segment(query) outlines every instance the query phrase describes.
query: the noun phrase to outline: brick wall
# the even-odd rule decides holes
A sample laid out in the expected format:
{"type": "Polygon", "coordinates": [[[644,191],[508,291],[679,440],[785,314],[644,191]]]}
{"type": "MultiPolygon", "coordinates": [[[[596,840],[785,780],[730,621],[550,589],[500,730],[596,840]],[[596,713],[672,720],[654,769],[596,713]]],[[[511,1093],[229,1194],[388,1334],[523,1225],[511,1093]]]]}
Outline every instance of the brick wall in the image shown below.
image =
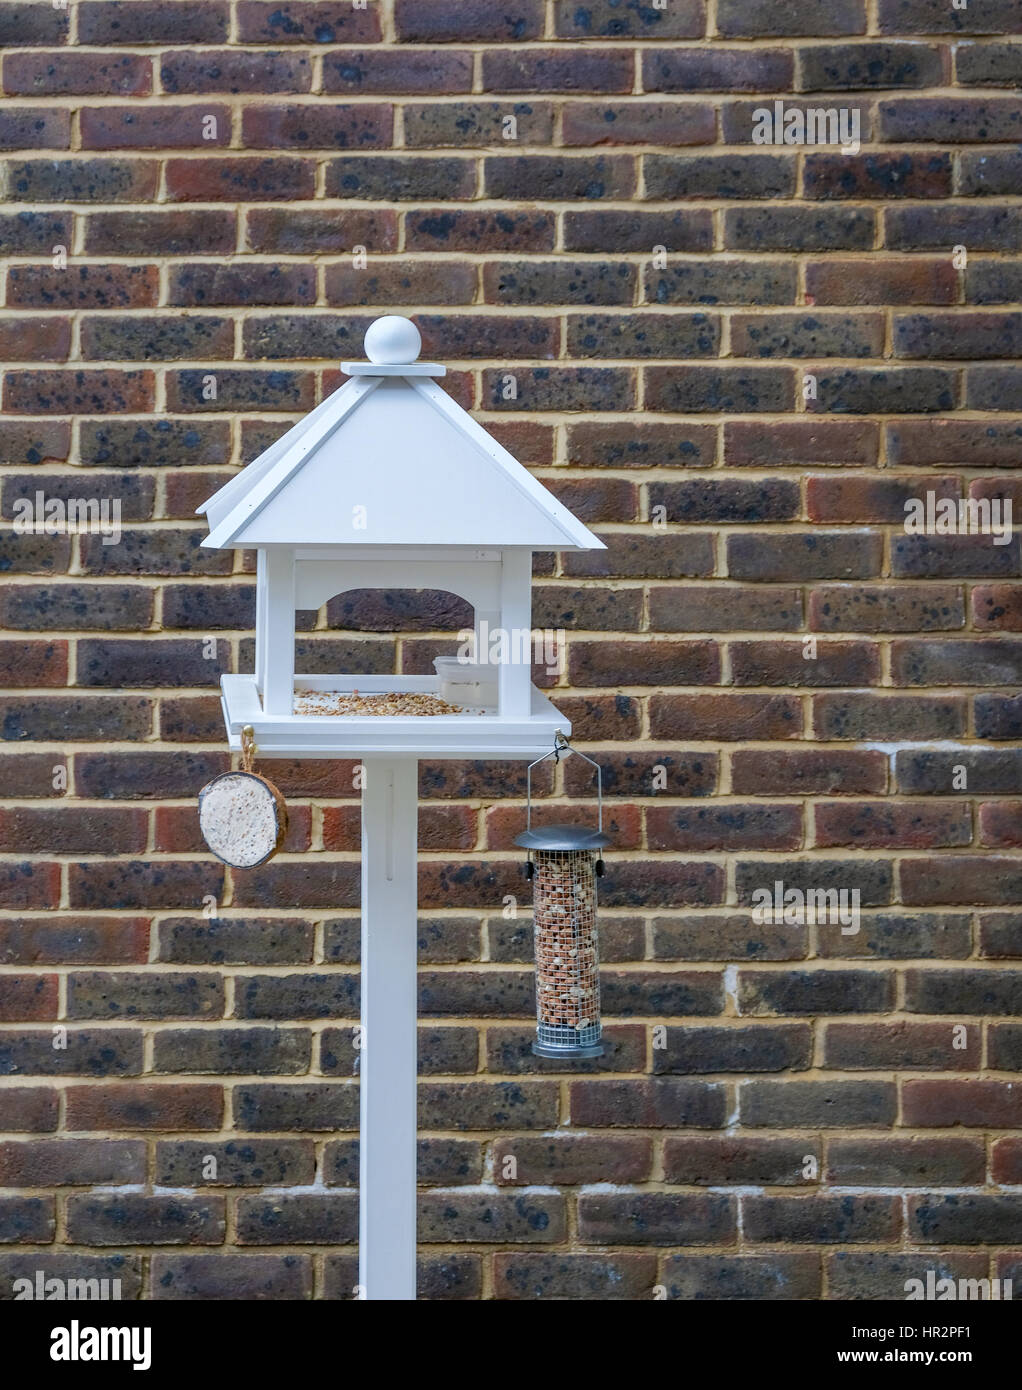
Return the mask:
{"type": "MultiPolygon", "coordinates": [[[[452,365],[447,387],[609,543],[606,553],[538,557],[535,623],[569,631],[556,698],[607,772],[616,840],[602,894],[608,1057],[567,1071],[533,1057],[529,915],[502,916],[504,894],[529,899],[510,840],[521,825],[524,768],[485,763],[421,768],[422,1293],[439,1298],[626,1297],[899,1297],[914,1274],[1022,1276],[1022,986],[1019,546],[989,536],[906,534],[907,498],[1015,499],[1022,430],[1018,0],[749,0],[394,0],[357,9],[345,0],[82,0],[66,9],[1,2],[4,269],[0,665],[7,686],[0,760],[0,1291],[25,1272],[120,1276],[125,1297],[351,1297],[355,1268],[358,808],[349,764],[262,765],[289,795],[294,825],[284,852],[260,871],[230,874],[202,850],[193,797],[228,761],[215,689],[221,671],[251,668],[254,576],[233,554],[201,552],[193,507],[338,383],[372,316],[392,308],[416,314],[428,354],[452,365]],[[861,930],[754,922],[753,893],[774,883],[860,892],[861,930]],[[777,102],[859,114],[862,149],[752,143],[756,111],[777,102]],[[14,534],[15,502],[48,497],[120,500],[124,537],[14,534]]],[[[300,668],[420,671],[466,617],[450,597],[354,595],[302,616],[300,668]]],[[[584,768],[569,762],[539,786],[543,801],[591,805],[584,768]]]]}

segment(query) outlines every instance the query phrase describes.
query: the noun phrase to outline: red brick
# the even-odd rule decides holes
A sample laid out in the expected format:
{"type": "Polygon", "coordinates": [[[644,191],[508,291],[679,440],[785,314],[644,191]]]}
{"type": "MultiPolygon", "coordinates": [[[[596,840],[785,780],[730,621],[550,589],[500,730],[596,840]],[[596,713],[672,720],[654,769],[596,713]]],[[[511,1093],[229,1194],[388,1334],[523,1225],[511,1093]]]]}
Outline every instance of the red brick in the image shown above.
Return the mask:
{"type": "Polygon", "coordinates": [[[1015,1185],[1022,1183],[1022,1139],[1009,1137],[999,1139],[991,1146],[991,1177],[996,1184],[1015,1185]]]}
{"type": "Polygon", "coordinates": [[[40,918],[7,918],[0,920],[0,964],[104,964],[143,963],[148,959],[149,921],[143,917],[57,917],[50,915],[40,918]]]}
{"type": "Polygon", "coordinates": [[[0,862],[0,905],[6,909],[51,909],[58,906],[60,890],[60,866],[56,863],[26,861],[16,862],[0,862]]]}
{"type": "Polygon", "coordinates": [[[710,641],[682,643],[661,641],[644,643],[614,642],[581,642],[576,639],[569,647],[569,680],[578,687],[598,686],[714,684],[720,679],[720,655],[717,645],[710,641]]]}
{"type": "Polygon", "coordinates": [[[137,104],[127,107],[105,106],[84,108],[80,115],[82,148],[102,150],[119,149],[210,148],[231,145],[232,113],[229,107],[208,103],[175,106],[164,101],[157,105],[149,106],[137,104]]]}
{"type": "Polygon", "coordinates": [[[347,106],[275,105],[246,105],[242,119],[242,143],[246,148],[265,149],[354,149],[385,148],[391,145],[393,132],[393,112],[389,105],[358,104],[347,106]]]}
{"type": "Polygon", "coordinates": [[[175,202],[202,201],[289,201],[313,197],[315,181],[315,164],[311,161],[285,156],[251,156],[211,157],[197,159],[173,158],[167,161],[166,180],[168,198],[175,202]]]}
{"type": "Polygon", "coordinates": [[[70,356],[70,320],[56,317],[34,318],[19,317],[19,320],[0,320],[0,353],[7,361],[64,361],[70,356]]]}
{"type": "Polygon", "coordinates": [[[148,816],[144,810],[123,808],[49,809],[15,807],[0,810],[0,850],[16,853],[138,853],[144,850],[147,842],[148,816]]]}
{"type": "Polygon", "coordinates": [[[867,260],[829,260],[809,263],[806,268],[806,303],[823,305],[934,304],[954,304],[957,296],[959,274],[949,258],[912,257],[904,259],[876,260],[874,255],[867,260]]]}
{"type": "Polygon", "coordinates": [[[1016,1128],[1022,1119],[1022,1090],[1009,1082],[989,1080],[907,1080],[902,1085],[903,1124],[920,1128],[933,1127],[948,1128],[956,1125],[987,1128],[1016,1128]]]}
{"type": "Polygon", "coordinates": [[[879,848],[931,848],[969,845],[972,834],[971,816],[966,803],[901,802],[897,803],[874,802],[858,803],[818,803],[814,810],[817,843],[820,847],[879,848]]]}
{"type": "Polygon", "coordinates": [[[979,835],[980,843],[996,848],[1022,848],[1022,802],[1016,801],[983,802],[979,808],[979,835]]]}
{"type": "Polygon", "coordinates": [[[905,502],[933,492],[937,498],[958,498],[961,489],[959,479],[952,476],[914,476],[910,479],[839,475],[821,477],[811,476],[806,479],[806,513],[810,520],[824,524],[881,521],[902,525],[906,516],[905,502]]]}
{"type": "Polygon", "coordinates": [[[123,1081],[112,1085],[76,1085],[67,1090],[67,1129],[83,1131],[215,1130],[220,1128],[223,1115],[224,1099],[222,1085],[201,1083],[139,1083],[123,1081]]]}
{"type": "Polygon", "coordinates": [[[878,453],[879,432],[876,423],[865,421],[819,421],[814,419],[779,422],[726,421],[724,425],[724,460],[726,464],[739,467],[790,466],[796,465],[875,466],[878,453]]]}
{"type": "Polygon", "coordinates": [[[43,1021],[58,1018],[58,977],[54,975],[24,975],[2,974],[0,978],[0,1020],[7,1022],[43,1021]]]}
{"type": "Polygon", "coordinates": [[[880,684],[880,653],[876,644],[863,641],[830,642],[820,639],[809,652],[802,642],[764,641],[731,642],[732,681],[737,685],[862,686],[880,684]]]}
{"type": "Polygon", "coordinates": [[[4,1125],[7,1132],[43,1133],[56,1131],[57,1125],[59,1094],[56,1090],[48,1087],[18,1087],[4,1088],[4,1125]]]}
{"type": "Polygon", "coordinates": [[[785,748],[772,751],[747,749],[734,752],[731,759],[732,790],[739,795],[802,794],[875,794],[885,792],[887,783],[887,760],[882,752],[870,750],[822,750],[785,748]]]}
{"type": "Polygon", "coordinates": [[[5,685],[23,688],[42,686],[62,686],[67,683],[68,669],[68,645],[66,641],[43,642],[39,641],[0,641],[0,675],[5,685]]]}
{"type": "Polygon", "coordinates": [[[650,734],[652,738],[736,741],[799,738],[802,732],[802,712],[799,697],[768,694],[722,691],[687,695],[655,695],[649,700],[650,734]]]}

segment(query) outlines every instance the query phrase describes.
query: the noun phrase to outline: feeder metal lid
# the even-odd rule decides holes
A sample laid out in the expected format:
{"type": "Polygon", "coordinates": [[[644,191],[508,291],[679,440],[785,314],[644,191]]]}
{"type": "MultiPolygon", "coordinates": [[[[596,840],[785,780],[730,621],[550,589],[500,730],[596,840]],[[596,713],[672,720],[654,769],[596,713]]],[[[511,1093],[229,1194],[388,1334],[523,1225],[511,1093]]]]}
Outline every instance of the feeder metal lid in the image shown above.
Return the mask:
{"type": "Polygon", "coordinates": [[[514,843],[519,846],[534,850],[575,851],[597,849],[611,844],[610,837],[597,830],[577,825],[553,825],[528,830],[515,837],[514,843]]]}

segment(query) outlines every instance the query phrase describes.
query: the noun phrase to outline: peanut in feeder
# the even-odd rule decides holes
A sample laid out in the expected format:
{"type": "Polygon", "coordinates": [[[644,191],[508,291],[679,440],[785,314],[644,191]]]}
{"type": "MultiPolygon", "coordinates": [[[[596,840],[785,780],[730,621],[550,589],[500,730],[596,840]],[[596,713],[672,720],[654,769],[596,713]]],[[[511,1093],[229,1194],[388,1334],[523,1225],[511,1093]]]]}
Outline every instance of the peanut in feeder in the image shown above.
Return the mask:
{"type": "MultiPolygon", "coordinates": [[[[596,880],[603,873],[603,861],[596,853],[611,841],[603,832],[602,799],[602,771],[592,759],[577,754],[598,769],[598,829],[566,824],[532,829],[531,772],[536,763],[529,765],[527,783],[527,828],[514,842],[529,850],[527,874],[533,881],[537,1018],[537,1037],[532,1049],[537,1055],[565,1060],[602,1056],[596,880]]],[[[538,761],[573,751],[559,732],[553,750],[538,761]]]]}

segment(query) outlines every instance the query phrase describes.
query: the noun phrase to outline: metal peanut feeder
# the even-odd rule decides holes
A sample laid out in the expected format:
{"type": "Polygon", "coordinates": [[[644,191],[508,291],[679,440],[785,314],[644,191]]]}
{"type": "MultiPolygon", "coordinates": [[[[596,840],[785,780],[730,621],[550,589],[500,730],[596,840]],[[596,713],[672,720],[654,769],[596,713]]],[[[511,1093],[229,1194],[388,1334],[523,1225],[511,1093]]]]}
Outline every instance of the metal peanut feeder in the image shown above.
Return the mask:
{"type": "Polygon", "coordinates": [[[341,363],[350,379],[207,501],[208,547],[256,551],[255,671],[222,677],[222,701],[229,746],[239,751],[248,728],[262,758],[354,759],[365,768],[362,807],[360,1134],[360,1293],[372,1301],[416,1298],[416,1141],[417,769],[418,759],[536,759],[570,723],[532,683],[529,660],[509,658],[460,673],[441,660],[434,675],[301,674],[295,665],[296,609],[317,608],[333,596],[356,589],[441,589],[473,605],[479,653],[483,630],[531,631],[531,573],[533,552],[603,549],[604,544],[439,386],[445,367],[417,360],[422,340],[413,322],[389,315],[373,323],[364,339],[368,361],[341,363]],[[456,704],[457,712],[435,712],[441,703],[456,704]]]}
{"type": "Polygon", "coordinates": [[[602,772],[598,764],[583,754],[576,754],[596,767],[598,783],[598,825],[595,830],[569,824],[532,829],[531,769],[552,755],[558,761],[562,752],[573,752],[559,732],[553,750],[529,766],[527,828],[514,842],[529,850],[527,874],[533,881],[537,1011],[537,1038],[532,1051],[539,1056],[568,1060],[601,1056],[604,1050],[601,1038],[596,880],[603,873],[603,862],[597,852],[611,842],[603,832],[602,772]]]}

